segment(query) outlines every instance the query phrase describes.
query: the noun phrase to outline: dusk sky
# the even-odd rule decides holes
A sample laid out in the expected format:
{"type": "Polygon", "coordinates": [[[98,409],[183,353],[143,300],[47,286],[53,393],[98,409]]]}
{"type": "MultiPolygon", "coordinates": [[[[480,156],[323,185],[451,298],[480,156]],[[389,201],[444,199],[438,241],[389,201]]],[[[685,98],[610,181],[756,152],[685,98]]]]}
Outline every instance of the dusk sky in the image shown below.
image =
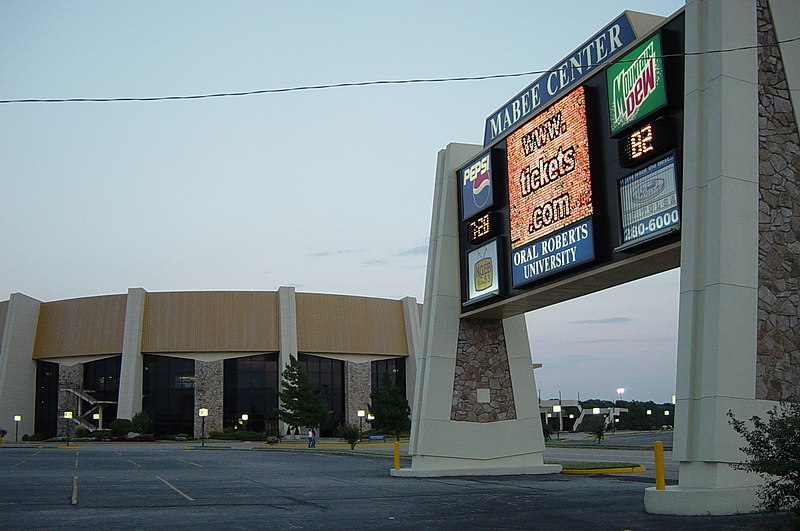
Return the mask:
{"type": "MultiPolygon", "coordinates": [[[[489,80],[365,86],[183,101],[91,103],[0,103],[0,301],[17,291],[43,301],[125,292],[132,286],[154,291],[209,290],[270,290],[293,285],[298,291],[423,299],[436,155],[450,142],[482,144],[484,119],[538,76],[489,80]]],[[[682,7],[683,1],[552,1],[283,2],[140,1],[136,3],[77,1],[0,2],[0,100],[179,96],[371,81],[483,76],[547,70],[626,9],[667,16],[682,7]]],[[[535,373],[542,397],[615,399],[618,386],[626,387],[625,398],[666,402],[674,394],[677,329],[678,270],[528,314],[534,361],[545,365],[535,373]]]]}

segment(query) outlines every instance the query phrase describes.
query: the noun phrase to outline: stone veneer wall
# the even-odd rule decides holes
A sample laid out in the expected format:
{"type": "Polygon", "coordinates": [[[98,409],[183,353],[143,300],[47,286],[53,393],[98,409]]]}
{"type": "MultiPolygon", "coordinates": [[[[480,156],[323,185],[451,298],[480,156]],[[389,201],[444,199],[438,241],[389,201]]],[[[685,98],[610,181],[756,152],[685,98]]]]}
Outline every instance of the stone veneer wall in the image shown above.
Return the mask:
{"type": "Polygon", "coordinates": [[[72,420],[63,418],[64,411],[73,411],[73,415],[77,417],[78,411],[77,412],[78,397],[67,390],[72,389],[82,390],[83,386],[83,364],[79,363],[74,365],[60,365],[59,370],[59,379],[57,433],[60,437],[74,436],[74,432],[78,425],[72,420]]]}
{"type": "MultiPolygon", "coordinates": [[[[359,425],[359,419],[356,412],[360,409],[366,409],[370,401],[371,387],[371,362],[365,362],[359,363],[348,361],[344,363],[345,393],[345,422],[354,425],[359,425]]],[[[366,430],[367,425],[362,423],[366,430]]]]}
{"type": "Polygon", "coordinates": [[[502,320],[488,320],[460,319],[451,413],[451,421],[492,422],[516,419],[516,412],[502,320]],[[479,402],[478,389],[489,389],[489,402],[479,402]]]}
{"type": "Polygon", "coordinates": [[[223,431],[223,419],[224,411],[223,406],[224,394],[224,361],[222,360],[208,362],[195,360],[194,436],[198,439],[202,435],[202,420],[197,414],[200,408],[207,408],[209,413],[205,420],[205,434],[207,438],[211,431],[223,431]]]}
{"type": "Polygon", "coordinates": [[[756,399],[780,400],[795,397],[800,389],[800,255],[800,188],[797,183],[800,172],[800,137],[779,48],[767,0],[757,0],[758,29],[759,55],[759,266],[756,399]]]}

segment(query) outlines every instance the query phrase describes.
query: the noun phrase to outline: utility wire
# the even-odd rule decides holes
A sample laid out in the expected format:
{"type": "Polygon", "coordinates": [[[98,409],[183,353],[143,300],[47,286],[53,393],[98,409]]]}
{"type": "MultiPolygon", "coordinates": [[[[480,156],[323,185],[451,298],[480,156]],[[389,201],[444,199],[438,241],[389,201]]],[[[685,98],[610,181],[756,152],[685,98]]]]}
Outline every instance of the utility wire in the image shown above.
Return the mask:
{"type": "MultiPolygon", "coordinates": [[[[559,69],[548,69],[514,73],[438,78],[430,78],[395,80],[381,80],[314,85],[309,85],[259,90],[188,95],[141,97],[87,98],[20,99],[0,100],[0,104],[57,103],[75,103],[142,102],[192,100],[295,92],[384,85],[427,84],[523,77],[551,73],[559,69]]],[[[755,45],[700,52],[685,52],[681,54],[665,54],[657,57],[662,59],[680,57],[688,57],[727,53],[776,46],[780,44],[789,43],[800,41],[800,36],[771,44],[755,45]]]]}

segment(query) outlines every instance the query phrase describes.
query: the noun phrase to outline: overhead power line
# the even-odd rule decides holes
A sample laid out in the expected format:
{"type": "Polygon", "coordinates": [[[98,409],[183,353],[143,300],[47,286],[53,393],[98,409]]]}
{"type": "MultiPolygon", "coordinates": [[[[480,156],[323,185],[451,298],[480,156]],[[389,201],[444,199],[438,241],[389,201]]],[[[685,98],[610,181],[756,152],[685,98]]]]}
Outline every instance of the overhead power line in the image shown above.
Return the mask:
{"type": "MultiPolygon", "coordinates": [[[[423,84],[441,83],[522,77],[545,74],[557,71],[557,69],[550,69],[514,73],[496,74],[489,75],[395,80],[380,80],[312,85],[244,91],[211,93],[205,94],[140,97],[67,98],[32,98],[0,100],[0,104],[61,103],[101,103],[124,102],[145,102],[206,99],[271,94],[318,90],[386,85],[423,84]]],[[[746,46],[701,52],[686,52],[682,54],[666,54],[658,57],[662,58],[686,57],[735,52],[775,46],[786,43],[800,41],[800,36],[770,44],[746,46]]]]}

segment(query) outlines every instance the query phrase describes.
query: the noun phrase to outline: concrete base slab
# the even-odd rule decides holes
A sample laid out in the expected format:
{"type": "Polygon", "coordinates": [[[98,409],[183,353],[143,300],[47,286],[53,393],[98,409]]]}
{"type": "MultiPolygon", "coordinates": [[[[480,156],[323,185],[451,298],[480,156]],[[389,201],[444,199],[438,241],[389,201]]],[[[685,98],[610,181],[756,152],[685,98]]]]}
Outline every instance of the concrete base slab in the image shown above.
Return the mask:
{"type": "Polygon", "coordinates": [[[475,467],[471,468],[467,466],[460,468],[428,468],[424,469],[404,468],[398,470],[390,469],[390,475],[396,477],[416,477],[420,478],[441,477],[474,476],[528,475],[555,474],[560,473],[562,469],[561,465],[539,465],[537,466],[511,467],[475,467]]]}
{"type": "Polygon", "coordinates": [[[646,512],[653,514],[691,516],[746,514],[758,512],[758,487],[716,488],[689,488],[677,486],[669,486],[664,490],[658,490],[654,487],[650,487],[645,490],[644,504],[646,512]]]}

